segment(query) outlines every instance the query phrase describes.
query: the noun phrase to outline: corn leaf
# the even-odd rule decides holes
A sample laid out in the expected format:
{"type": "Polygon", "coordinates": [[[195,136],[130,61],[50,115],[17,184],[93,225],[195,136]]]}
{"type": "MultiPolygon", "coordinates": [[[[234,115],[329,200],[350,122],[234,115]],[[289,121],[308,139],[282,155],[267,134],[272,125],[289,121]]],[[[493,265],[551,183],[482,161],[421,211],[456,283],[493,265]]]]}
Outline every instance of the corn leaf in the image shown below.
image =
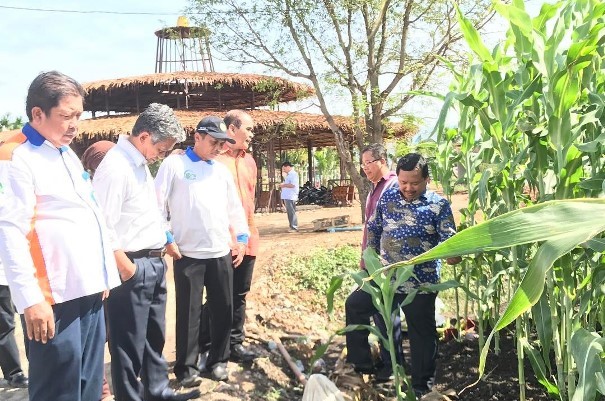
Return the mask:
{"type": "Polygon", "coordinates": [[[580,328],[572,334],[571,343],[572,353],[577,366],[579,377],[578,383],[572,401],[594,400],[596,395],[597,387],[597,374],[603,374],[603,365],[600,355],[604,352],[605,340],[595,333],[587,331],[586,329],[580,328]]]}
{"type": "Polygon", "coordinates": [[[523,337],[519,339],[531,364],[537,379],[539,383],[543,385],[551,396],[559,396],[559,391],[555,384],[552,383],[548,378],[548,373],[545,365],[541,355],[527,340],[527,338],[523,337]]]}

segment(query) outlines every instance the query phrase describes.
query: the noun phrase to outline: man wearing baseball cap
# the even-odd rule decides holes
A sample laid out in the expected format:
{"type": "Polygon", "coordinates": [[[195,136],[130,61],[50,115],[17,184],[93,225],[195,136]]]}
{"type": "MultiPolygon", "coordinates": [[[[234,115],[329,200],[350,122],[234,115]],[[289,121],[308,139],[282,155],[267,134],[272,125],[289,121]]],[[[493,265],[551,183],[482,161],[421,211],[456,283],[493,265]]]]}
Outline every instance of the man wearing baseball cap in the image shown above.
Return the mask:
{"type": "Polygon", "coordinates": [[[227,363],[229,356],[230,334],[232,318],[233,265],[241,263],[249,236],[249,231],[244,211],[232,175],[224,165],[213,160],[221,151],[226,141],[233,143],[221,118],[210,116],[201,120],[194,134],[194,146],[189,148],[182,154],[174,154],[165,159],[160,167],[155,181],[158,199],[165,215],[170,211],[170,222],[175,241],[179,246],[181,258],[175,259],[174,270],[177,315],[176,320],[176,358],[174,372],[182,386],[193,387],[201,383],[198,366],[200,319],[202,301],[201,295],[205,286],[208,308],[212,324],[210,349],[206,365],[208,373],[213,380],[228,380],[227,363]],[[230,226],[236,235],[236,242],[231,241],[230,226]],[[232,260],[232,252],[237,256],[232,260]]]}

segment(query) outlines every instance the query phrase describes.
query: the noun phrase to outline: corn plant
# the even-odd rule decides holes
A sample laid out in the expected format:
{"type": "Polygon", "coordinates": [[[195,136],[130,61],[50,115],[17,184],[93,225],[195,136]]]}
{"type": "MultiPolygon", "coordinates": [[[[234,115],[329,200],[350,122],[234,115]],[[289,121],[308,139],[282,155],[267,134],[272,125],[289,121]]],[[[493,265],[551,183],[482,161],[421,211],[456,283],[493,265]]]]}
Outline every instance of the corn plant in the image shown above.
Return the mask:
{"type": "MultiPolygon", "coordinates": [[[[489,221],[535,203],[581,197],[595,197],[604,192],[605,94],[604,50],[605,36],[605,2],[590,0],[562,1],[554,5],[544,4],[538,16],[531,18],[525,10],[523,0],[513,0],[511,4],[494,3],[495,8],[510,26],[505,40],[490,51],[470,23],[459,13],[460,27],[474,56],[466,73],[452,69],[453,79],[450,92],[443,98],[444,104],[437,127],[439,150],[438,180],[442,182],[447,195],[455,183],[450,171],[455,163],[462,163],[466,170],[465,180],[469,190],[469,207],[462,211],[465,225],[472,226],[476,212],[489,221]],[[457,128],[445,128],[445,119],[453,108],[458,114],[457,128]],[[462,140],[457,150],[451,143],[454,136],[462,140]]],[[[514,321],[519,363],[519,400],[525,400],[523,360],[527,356],[539,381],[553,397],[563,400],[593,400],[597,383],[604,389],[602,371],[595,372],[587,361],[602,352],[602,338],[597,331],[604,325],[602,240],[592,240],[588,246],[577,249],[578,241],[548,236],[540,247],[530,242],[521,242],[503,250],[487,252],[483,260],[501,260],[500,271],[495,271],[493,265],[473,266],[476,276],[459,274],[462,288],[471,288],[471,279],[490,284],[475,291],[482,304],[491,306],[479,312],[479,324],[486,317],[497,330],[514,321]],[[503,316],[498,312],[503,301],[509,305],[503,316]],[[555,367],[550,366],[550,354],[554,354],[555,367]],[[531,333],[536,333],[538,341],[530,341],[531,333]]],[[[570,225],[577,215],[565,215],[557,224],[570,225]]],[[[493,331],[482,351],[481,374],[493,331]]],[[[586,210],[593,219],[600,219],[599,214],[586,210]]]]}

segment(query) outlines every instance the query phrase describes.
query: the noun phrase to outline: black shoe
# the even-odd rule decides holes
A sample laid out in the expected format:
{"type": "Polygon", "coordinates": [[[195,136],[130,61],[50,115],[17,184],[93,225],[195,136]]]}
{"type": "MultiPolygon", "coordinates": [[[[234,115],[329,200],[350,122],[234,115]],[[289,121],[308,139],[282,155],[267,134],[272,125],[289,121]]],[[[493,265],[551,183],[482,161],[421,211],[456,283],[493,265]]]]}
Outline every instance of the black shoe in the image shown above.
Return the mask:
{"type": "Polygon", "coordinates": [[[227,381],[228,379],[228,375],[227,364],[225,363],[218,363],[213,366],[213,367],[210,375],[213,381],[227,381]]]}
{"type": "Polygon", "coordinates": [[[209,354],[209,351],[205,351],[199,355],[198,364],[198,369],[200,373],[205,372],[207,371],[207,367],[206,365],[209,354]]]}
{"type": "Polygon", "coordinates": [[[193,387],[198,387],[202,382],[202,378],[196,374],[196,375],[189,376],[179,381],[179,384],[183,387],[188,387],[186,388],[193,387]]]}
{"type": "Polygon", "coordinates": [[[7,379],[8,383],[9,386],[15,388],[27,388],[29,383],[28,379],[23,372],[19,372],[12,375],[7,379]]]}
{"type": "Polygon", "coordinates": [[[429,393],[431,391],[428,389],[424,389],[414,388],[413,390],[418,400],[419,400],[425,395],[429,393]]]}
{"type": "Polygon", "coordinates": [[[354,371],[360,374],[374,374],[376,370],[376,368],[371,364],[354,364],[354,371]]]}
{"type": "Polygon", "coordinates": [[[237,362],[250,362],[257,358],[257,355],[251,351],[247,349],[241,344],[237,344],[231,347],[230,356],[230,360],[237,362]]]}
{"type": "Polygon", "coordinates": [[[162,394],[161,400],[172,401],[186,401],[192,399],[198,398],[202,395],[199,389],[196,389],[188,392],[178,393],[171,389],[165,389],[162,394]]]}
{"type": "Polygon", "coordinates": [[[388,382],[394,379],[394,377],[393,372],[391,366],[387,365],[383,365],[383,366],[375,371],[375,377],[374,377],[376,382],[382,382],[380,383],[388,382]]]}

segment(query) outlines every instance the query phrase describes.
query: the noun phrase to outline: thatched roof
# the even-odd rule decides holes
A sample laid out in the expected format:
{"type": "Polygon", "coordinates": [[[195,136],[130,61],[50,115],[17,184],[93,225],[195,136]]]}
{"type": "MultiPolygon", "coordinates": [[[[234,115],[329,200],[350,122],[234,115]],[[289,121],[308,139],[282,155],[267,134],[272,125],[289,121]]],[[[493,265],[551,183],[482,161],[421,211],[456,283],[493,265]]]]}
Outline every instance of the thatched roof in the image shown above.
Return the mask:
{"type": "MultiPolygon", "coordinates": [[[[255,122],[253,146],[260,150],[265,149],[271,140],[275,151],[293,149],[306,148],[310,142],[312,147],[322,147],[335,146],[335,139],[324,116],[319,114],[263,110],[247,110],[255,122]]],[[[138,116],[133,114],[98,117],[94,119],[87,119],[79,121],[79,135],[71,145],[79,156],[91,144],[100,140],[109,140],[116,141],[119,134],[129,134],[138,116]]],[[[223,116],[225,112],[207,111],[199,112],[176,110],[176,114],[188,135],[188,139],[182,146],[192,144],[194,130],[200,120],[207,115],[214,115],[223,116]]],[[[408,139],[415,135],[418,127],[400,124],[391,124],[389,127],[390,135],[397,138],[408,139]]],[[[335,116],[335,121],[349,140],[353,143],[353,120],[349,117],[335,116]]],[[[19,131],[14,130],[1,133],[6,136],[19,131]]]]}
{"type": "Polygon", "coordinates": [[[88,82],[83,85],[87,93],[84,110],[94,112],[115,112],[138,113],[153,102],[166,104],[175,109],[204,110],[227,110],[237,108],[248,109],[275,103],[287,102],[312,96],[315,92],[310,86],[276,77],[253,74],[219,73],[212,72],[172,72],[88,82]]]}
{"type": "MultiPolygon", "coordinates": [[[[335,139],[324,116],[319,114],[263,110],[247,110],[254,120],[255,125],[254,130],[255,134],[253,145],[263,149],[269,141],[273,140],[274,150],[283,150],[301,148],[306,148],[310,140],[313,147],[335,146],[335,139]]],[[[119,134],[129,134],[138,116],[130,113],[130,115],[119,115],[82,120],[79,124],[79,136],[74,143],[74,148],[77,152],[81,146],[87,147],[91,143],[104,139],[115,140],[119,134]]],[[[225,112],[207,111],[198,112],[179,110],[174,111],[188,134],[188,139],[187,143],[191,143],[195,128],[200,120],[207,115],[217,115],[222,117],[225,112]]],[[[389,128],[392,135],[399,138],[411,138],[417,131],[417,127],[398,124],[393,124],[389,128]]],[[[354,127],[352,118],[341,116],[335,116],[335,121],[351,142],[354,127]]]]}

